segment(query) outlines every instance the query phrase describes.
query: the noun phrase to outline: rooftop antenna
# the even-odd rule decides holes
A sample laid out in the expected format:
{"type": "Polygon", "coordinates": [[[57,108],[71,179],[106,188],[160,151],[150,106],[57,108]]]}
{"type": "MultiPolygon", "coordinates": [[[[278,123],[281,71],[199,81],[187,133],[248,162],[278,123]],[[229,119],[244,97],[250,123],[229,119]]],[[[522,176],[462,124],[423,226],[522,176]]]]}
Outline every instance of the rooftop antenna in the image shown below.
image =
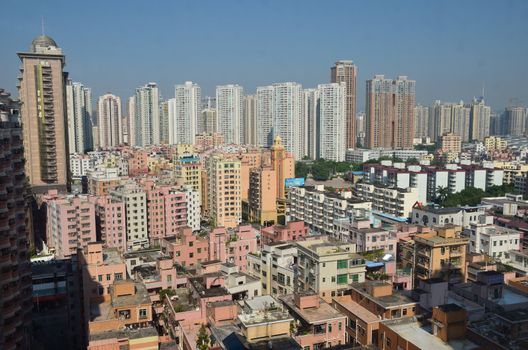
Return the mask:
{"type": "Polygon", "coordinates": [[[482,100],[484,100],[485,92],[485,84],[483,81],[482,86],[482,96],[481,94],[482,100]]]}
{"type": "Polygon", "coordinates": [[[44,19],[42,15],[41,18],[41,33],[44,37],[45,34],[44,27],[44,19]]]}

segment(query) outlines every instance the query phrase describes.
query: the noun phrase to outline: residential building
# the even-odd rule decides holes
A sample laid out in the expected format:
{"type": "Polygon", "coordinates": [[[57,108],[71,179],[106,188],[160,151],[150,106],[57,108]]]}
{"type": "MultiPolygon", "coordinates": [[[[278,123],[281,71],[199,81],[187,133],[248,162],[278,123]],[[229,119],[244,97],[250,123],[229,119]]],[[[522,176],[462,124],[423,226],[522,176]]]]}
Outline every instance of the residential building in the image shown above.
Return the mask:
{"type": "Polygon", "coordinates": [[[135,110],[134,113],[134,122],[135,140],[134,145],[139,146],[157,145],[160,144],[161,131],[160,106],[159,90],[156,83],[149,83],[142,87],[136,88],[134,103],[135,110]]]}
{"type": "Polygon", "coordinates": [[[296,160],[301,159],[304,152],[301,148],[301,133],[299,132],[301,119],[301,92],[302,88],[300,84],[292,82],[278,83],[273,85],[273,128],[273,138],[280,136],[286,150],[292,154],[296,160]]]}
{"type": "Polygon", "coordinates": [[[299,291],[313,291],[326,301],[329,302],[337,295],[342,295],[348,288],[349,283],[356,282],[363,282],[365,278],[365,261],[360,255],[356,254],[356,244],[348,243],[331,242],[326,240],[318,239],[297,242],[299,274],[298,273],[299,291]]]}
{"type": "Polygon", "coordinates": [[[451,224],[451,225],[460,226],[465,229],[469,229],[471,225],[479,222],[479,218],[481,215],[485,215],[486,210],[486,206],[472,206],[439,208],[434,206],[414,206],[411,219],[412,223],[432,227],[445,226],[451,224]]]}
{"type": "Polygon", "coordinates": [[[88,193],[95,196],[104,196],[109,194],[109,191],[117,187],[121,182],[121,178],[119,175],[119,170],[116,168],[102,168],[101,170],[97,170],[91,171],[87,173],[88,181],[88,193]]]}
{"type": "Polygon", "coordinates": [[[346,316],[321,299],[318,294],[292,294],[278,297],[296,321],[294,328],[293,337],[305,350],[315,350],[338,345],[345,344],[346,316]]]}
{"type": "Polygon", "coordinates": [[[127,250],[126,239],[126,221],[125,206],[123,202],[107,195],[105,196],[90,196],[89,199],[95,205],[96,225],[97,231],[101,239],[104,243],[105,247],[112,248],[116,248],[123,252],[127,250]]]}
{"type": "Polygon", "coordinates": [[[389,187],[382,185],[377,185],[365,183],[357,183],[356,186],[357,195],[364,200],[372,203],[372,210],[373,210],[398,217],[411,217],[413,207],[418,201],[418,189],[411,187],[404,189],[396,187],[389,187]]]}
{"type": "Polygon", "coordinates": [[[163,144],[169,144],[169,129],[170,131],[169,124],[169,102],[170,101],[166,100],[160,103],[160,123],[161,125],[160,130],[160,143],[163,144]]]}
{"type": "Polygon", "coordinates": [[[68,127],[67,131],[68,139],[69,153],[85,153],[85,151],[93,149],[92,130],[93,125],[92,124],[93,117],[92,112],[91,89],[78,82],[73,82],[68,79],[66,86],[67,123],[68,127]]]}
{"type": "Polygon", "coordinates": [[[345,149],[354,148],[356,147],[356,130],[355,126],[356,118],[357,75],[357,67],[351,60],[341,60],[336,62],[334,66],[331,69],[331,83],[345,83],[345,89],[346,93],[345,100],[345,107],[346,115],[345,122],[346,142],[345,149]]]}
{"type": "Polygon", "coordinates": [[[220,154],[214,154],[209,157],[206,163],[209,194],[209,206],[208,211],[210,216],[214,221],[216,226],[231,227],[235,227],[241,222],[241,182],[240,177],[241,165],[240,161],[226,158],[220,154]]]}
{"type": "Polygon", "coordinates": [[[258,145],[257,138],[258,131],[257,118],[257,95],[248,95],[244,97],[244,104],[242,126],[242,138],[241,143],[247,145],[258,145]]]}
{"type": "Polygon", "coordinates": [[[414,126],[415,88],[416,81],[410,80],[405,76],[399,76],[396,80],[387,79],[382,75],[375,75],[373,79],[367,80],[366,126],[366,146],[369,148],[384,148],[407,149],[412,148],[414,133],[414,126]]]}
{"type": "Polygon", "coordinates": [[[309,233],[309,227],[302,221],[289,221],[286,225],[282,225],[278,224],[266,227],[261,228],[261,245],[269,245],[273,243],[279,242],[290,241],[295,241],[304,239],[309,233]]]}
{"type": "Polygon", "coordinates": [[[69,150],[66,138],[67,128],[66,117],[67,105],[65,100],[67,72],[62,72],[65,64],[65,57],[59,47],[53,39],[45,35],[41,35],[32,41],[30,52],[17,53],[22,62],[18,88],[21,104],[20,111],[21,117],[25,158],[25,173],[34,191],[38,191],[46,192],[49,187],[66,190],[68,161],[69,150]]]}
{"type": "Polygon", "coordinates": [[[490,124],[491,108],[485,105],[483,97],[479,99],[475,98],[471,106],[471,111],[470,140],[477,140],[481,141],[490,135],[490,124]]]}
{"type": "Polygon", "coordinates": [[[430,110],[428,106],[417,105],[414,109],[414,138],[424,138],[429,137],[430,114],[430,110]]]}
{"type": "Polygon", "coordinates": [[[209,260],[218,260],[238,266],[243,273],[247,270],[247,257],[249,253],[257,251],[257,230],[250,225],[241,225],[234,229],[231,229],[222,227],[218,227],[212,230],[209,234],[209,260]]]}
{"type": "Polygon", "coordinates": [[[127,103],[127,121],[128,145],[137,146],[136,133],[136,95],[128,98],[127,103]]]}
{"type": "Polygon", "coordinates": [[[400,291],[393,290],[392,284],[387,282],[366,280],[365,282],[352,283],[350,287],[350,295],[338,296],[333,299],[333,306],[339,311],[347,316],[348,322],[346,329],[346,342],[364,346],[375,345],[379,345],[377,334],[381,323],[384,320],[412,318],[417,312],[417,303],[408,296],[400,291]]]}
{"type": "Polygon", "coordinates": [[[99,134],[99,147],[105,149],[115,147],[124,143],[121,106],[121,101],[119,97],[112,94],[106,94],[98,98],[98,118],[97,123],[99,134]]]}
{"type": "Polygon", "coordinates": [[[201,116],[201,88],[195,83],[188,81],[183,84],[175,86],[175,98],[169,100],[169,144],[194,144],[195,140],[195,136],[199,130],[198,123],[201,116]]]}
{"type": "Polygon", "coordinates": [[[273,142],[273,132],[274,100],[274,86],[267,86],[265,87],[258,87],[256,93],[256,125],[258,126],[257,131],[257,145],[264,147],[270,147],[273,142]]]}
{"type": "Polygon", "coordinates": [[[196,155],[186,155],[179,157],[173,161],[174,164],[175,176],[179,178],[183,179],[185,185],[188,185],[201,196],[202,189],[202,185],[201,174],[203,169],[202,164],[200,158],[196,155]]]}
{"type": "Polygon", "coordinates": [[[88,325],[88,350],[93,350],[100,349],[102,346],[115,348],[122,345],[142,349],[150,349],[159,347],[159,340],[156,328],[152,326],[153,312],[151,301],[144,284],[130,280],[120,280],[113,283],[110,287],[109,299],[102,302],[94,302],[87,311],[90,317],[88,325]]]}
{"type": "Polygon", "coordinates": [[[284,242],[275,242],[268,244],[264,244],[262,249],[254,252],[250,252],[247,256],[247,273],[252,276],[260,279],[262,287],[262,293],[265,295],[271,295],[275,297],[281,295],[291,294],[297,291],[297,284],[296,280],[297,272],[295,272],[296,267],[295,262],[297,254],[297,249],[294,243],[284,242]]]}
{"type": "MultiPolygon", "coordinates": [[[[319,140],[319,121],[318,117],[319,107],[319,89],[304,89],[302,92],[302,121],[300,130],[302,134],[302,147],[304,151],[303,157],[307,156],[311,159],[317,159],[320,153],[319,140]]],[[[344,123],[347,123],[346,119],[344,123]]],[[[345,131],[345,136],[347,135],[345,131]]]]}
{"type": "Polygon", "coordinates": [[[70,154],[69,163],[70,174],[72,178],[80,178],[87,175],[90,170],[94,170],[93,167],[93,163],[89,156],[81,154],[73,153],[75,154],[70,154]]]}
{"type": "Polygon", "coordinates": [[[248,195],[249,201],[249,207],[248,220],[251,222],[257,222],[262,225],[266,226],[267,225],[277,223],[277,187],[275,170],[270,167],[251,168],[249,179],[249,191],[248,195]]]}
{"type": "Polygon", "coordinates": [[[229,85],[217,86],[216,91],[216,109],[217,131],[222,134],[223,134],[225,143],[230,144],[240,144],[243,137],[243,130],[242,126],[244,105],[243,87],[231,84],[229,85]]]}
{"type": "Polygon", "coordinates": [[[124,203],[125,207],[126,231],[127,250],[130,249],[136,250],[137,249],[148,247],[149,245],[147,222],[147,212],[146,193],[138,184],[132,181],[128,181],[123,183],[114,189],[109,191],[110,196],[124,203]]]}
{"type": "Polygon", "coordinates": [[[339,221],[343,219],[349,220],[353,216],[356,209],[372,210],[372,203],[359,198],[353,198],[351,192],[342,192],[338,194],[330,192],[325,190],[323,185],[316,186],[292,187],[289,192],[287,205],[286,222],[293,221],[304,221],[310,228],[314,232],[330,235],[334,235],[335,231],[335,224],[339,221]]]}
{"type": "Polygon", "coordinates": [[[511,106],[505,109],[505,120],[506,132],[503,134],[509,135],[513,135],[520,136],[525,134],[526,128],[526,123],[527,109],[524,107],[515,106],[511,106]]]}
{"type": "MultiPolygon", "coordinates": [[[[469,242],[469,238],[460,236],[461,228],[453,225],[445,225],[447,226],[437,228],[435,232],[416,234],[414,237],[414,262],[410,262],[416,278],[421,280],[433,278],[440,278],[451,283],[458,283],[463,282],[466,275],[466,249],[469,242]]],[[[404,264],[408,263],[408,260],[403,260],[404,264]]]]}
{"type": "Polygon", "coordinates": [[[199,264],[210,260],[209,247],[210,241],[205,237],[199,237],[195,235],[190,227],[183,227],[178,229],[175,235],[163,237],[160,241],[161,248],[163,253],[171,256],[174,262],[186,267],[195,268],[199,264]]]}
{"type": "MultiPolygon", "coordinates": [[[[348,113],[346,109],[346,83],[343,82],[339,84],[322,84],[318,85],[319,95],[319,143],[319,158],[336,161],[344,161],[347,141],[347,121],[348,113]]],[[[355,135],[354,130],[350,130],[350,135],[355,135]]],[[[354,125],[353,121],[348,121],[348,124],[354,125]]],[[[355,128],[353,126],[348,128],[355,128]]]]}
{"type": "Polygon", "coordinates": [[[460,153],[461,151],[461,147],[462,141],[460,135],[451,133],[449,133],[441,136],[441,151],[445,153],[449,152],[460,153]]]}
{"type": "Polygon", "coordinates": [[[209,108],[207,109],[203,109],[201,113],[201,117],[200,122],[199,122],[197,127],[198,131],[198,133],[205,133],[209,134],[218,133],[217,126],[216,113],[216,109],[209,108]]]}
{"type": "Polygon", "coordinates": [[[200,230],[201,224],[201,202],[200,197],[201,193],[195,190],[190,185],[184,185],[181,191],[185,194],[185,198],[187,214],[187,226],[190,227],[194,231],[200,230]]]}
{"type": "Polygon", "coordinates": [[[398,239],[394,233],[379,227],[377,227],[371,224],[371,220],[367,218],[356,218],[349,227],[349,233],[348,240],[356,245],[357,252],[365,252],[379,250],[396,257],[396,251],[398,239]]]}
{"type": "Polygon", "coordinates": [[[62,259],[76,254],[78,249],[82,249],[92,242],[96,242],[95,205],[90,202],[86,196],[70,195],[57,198],[48,202],[47,211],[47,244],[57,257],[62,259]]]}
{"type": "Polygon", "coordinates": [[[483,253],[504,263],[510,262],[510,250],[519,251],[521,248],[521,243],[522,233],[519,231],[498,226],[493,224],[493,216],[480,215],[478,223],[472,223],[469,228],[465,233],[469,238],[469,251],[473,253],[483,253]]]}
{"type": "MultiPolygon", "coordinates": [[[[19,124],[20,106],[17,101],[13,101],[5,90],[0,89],[0,138],[2,146],[0,149],[2,180],[0,187],[0,225],[2,232],[0,236],[0,287],[1,291],[0,296],[0,349],[11,350],[30,347],[28,336],[31,332],[32,324],[31,314],[32,306],[32,299],[31,269],[29,257],[29,243],[33,239],[29,235],[30,229],[25,225],[31,219],[27,217],[25,195],[28,185],[26,175],[24,171],[24,153],[23,140],[24,134],[19,124]]],[[[26,149],[26,153],[32,150],[26,149]]]]}
{"type": "Polygon", "coordinates": [[[224,138],[222,134],[215,132],[211,134],[202,133],[195,136],[195,143],[194,145],[197,152],[200,152],[211,149],[218,148],[224,144],[224,138]]]}
{"type": "Polygon", "coordinates": [[[488,152],[499,151],[503,151],[507,149],[507,141],[504,139],[500,137],[496,136],[488,136],[484,138],[484,143],[485,147],[488,152]]]}

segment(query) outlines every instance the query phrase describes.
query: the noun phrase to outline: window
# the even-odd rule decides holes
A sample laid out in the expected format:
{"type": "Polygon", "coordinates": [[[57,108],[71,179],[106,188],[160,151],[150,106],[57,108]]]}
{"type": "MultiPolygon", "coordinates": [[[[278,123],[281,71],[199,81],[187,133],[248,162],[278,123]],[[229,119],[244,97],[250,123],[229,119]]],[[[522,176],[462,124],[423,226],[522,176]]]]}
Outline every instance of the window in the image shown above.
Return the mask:
{"type": "Polygon", "coordinates": [[[359,275],[357,274],[351,274],[350,277],[353,282],[358,282],[359,280],[359,275]]]}
{"type": "Polygon", "coordinates": [[[332,324],[328,324],[328,333],[331,333],[332,331],[332,324]]]}
{"type": "Polygon", "coordinates": [[[139,318],[142,319],[148,318],[147,317],[147,309],[140,309],[139,312],[139,318]]]}
{"type": "Polygon", "coordinates": [[[98,275],[98,281],[101,282],[102,282],[102,275],[98,275]]]}
{"type": "Polygon", "coordinates": [[[189,242],[189,247],[193,247],[193,242],[189,242]]]}
{"type": "Polygon", "coordinates": [[[341,331],[342,329],[342,322],[339,322],[338,325],[338,330],[341,331]]]}
{"type": "Polygon", "coordinates": [[[197,253],[201,253],[202,248],[201,250],[201,248],[197,248],[197,253]]]}
{"type": "Polygon", "coordinates": [[[348,275],[346,274],[341,274],[337,276],[337,284],[347,284],[348,282],[348,275]]]}
{"type": "Polygon", "coordinates": [[[189,258],[193,258],[194,254],[193,253],[189,253],[189,258]]]}
{"type": "Polygon", "coordinates": [[[334,284],[336,281],[336,277],[334,276],[332,276],[331,280],[334,284]]]}
{"type": "Polygon", "coordinates": [[[337,263],[337,269],[346,269],[348,266],[348,261],[346,260],[338,260],[337,263]]]}
{"type": "Polygon", "coordinates": [[[111,280],[111,274],[106,274],[106,280],[109,281],[111,280]]]}
{"type": "Polygon", "coordinates": [[[391,346],[391,340],[388,336],[386,339],[386,345],[389,349],[391,346]]]}
{"type": "Polygon", "coordinates": [[[167,282],[170,283],[172,282],[172,275],[168,275],[167,278],[167,282]]]}
{"type": "Polygon", "coordinates": [[[322,281],[324,284],[326,279],[324,277],[323,276],[322,281]]]}

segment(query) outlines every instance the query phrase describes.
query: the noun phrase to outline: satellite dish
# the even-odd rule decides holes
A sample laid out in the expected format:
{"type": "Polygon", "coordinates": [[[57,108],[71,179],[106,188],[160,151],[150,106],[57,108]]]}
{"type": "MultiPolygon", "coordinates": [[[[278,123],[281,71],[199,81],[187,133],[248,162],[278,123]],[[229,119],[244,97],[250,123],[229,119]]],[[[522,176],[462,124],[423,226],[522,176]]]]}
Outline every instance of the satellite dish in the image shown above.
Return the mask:
{"type": "Polygon", "coordinates": [[[385,254],[382,259],[382,260],[388,262],[386,261],[391,261],[393,258],[392,254],[385,254]]]}

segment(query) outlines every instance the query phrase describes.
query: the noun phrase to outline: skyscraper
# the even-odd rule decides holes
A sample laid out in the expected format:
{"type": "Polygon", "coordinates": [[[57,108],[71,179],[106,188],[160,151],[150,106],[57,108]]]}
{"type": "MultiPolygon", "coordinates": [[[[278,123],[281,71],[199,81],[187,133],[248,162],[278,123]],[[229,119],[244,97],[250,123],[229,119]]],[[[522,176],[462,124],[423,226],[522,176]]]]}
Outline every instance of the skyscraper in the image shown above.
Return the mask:
{"type": "Polygon", "coordinates": [[[133,96],[128,98],[127,105],[127,111],[128,117],[127,121],[128,127],[127,126],[128,136],[128,144],[134,146],[138,145],[137,144],[136,137],[136,107],[135,96],[133,96]]]}
{"type": "Polygon", "coordinates": [[[303,152],[303,156],[307,156],[312,159],[318,158],[319,154],[319,122],[318,118],[319,98],[320,89],[304,89],[302,92],[302,121],[301,132],[303,152]]]}
{"type": "Polygon", "coordinates": [[[341,60],[342,61],[337,61],[333,67],[331,67],[331,83],[339,83],[344,82],[346,85],[346,115],[347,113],[346,122],[346,148],[356,148],[356,133],[355,129],[356,113],[356,100],[357,78],[357,66],[353,64],[353,61],[341,60]]]}
{"type": "Polygon", "coordinates": [[[265,87],[258,87],[256,94],[256,124],[258,128],[257,133],[257,145],[264,147],[269,147],[272,145],[273,137],[273,119],[274,97],[274,90],[273,86],[267,86],[265,87]]]}
{"type": "Polygon", "coordinates": [[[507,107],[505,111],[505,121],[506,130],[505,134],[515,135],[517,136],[524,135],[526,128],[526,124],[527,110],[525,107],[521,107],[517,106],[518,107],[507,107]]]}
{"type": "Polygon", "coordinates": [[[198,131],[197,123],[201,115],[201,90],[198,84],[188,81],[183,84],[175,85],[175,98],[169,101],[169,144],[194,144],[195,136],[198,131]]]}
{"type": "Polygon", "coordinates": [[[340,161],[345,161],[346,145],[346,84],[343,82],[339,83],[323,84],[318,85],[320,99],[319,104],[319,146],[319,157],[327,160],[340,161]]]}
{"type": "Polygon", "coordinates": [[[169,144],[169,102],[167,101],[163,101],[160,105],[160,116],[161,122],[160,139],[160,143],[163,144],[169,144]]]}
{"type": "Polygon", "coordinates": [[[156,83],[149,83],[144,86],[136,89],[135,100],[135,145],[140,146],[155,145],[160,144],[161,128],[159,101],[159,91],[156,83]]]}
{"type": "Polygon", "coordinates": [[[68,135],[69,153],[86,153],[84,152],[93,149],[92,127],[92,111],[91,88],[84,87],[82,83],[69,81],[68,79],[66,89],[68,135]]]}
{"type": "Polygon", "coordinates": [[[122,123],[121,102],[120,98],[112,94],[106,94],[99,97],[98,102],[98,123],[97,121],[99,136],[99,147],[103,148],[103,149],[117,146],[123,143],[123,128],[122,123]]]}
{"type": "Polygon", "coordinates": [[[199,133],[204,133],[204,132],[208,134],[216,133],[217,131],[216,113],[216,109],[210,108],[206,108],[208,109],[203,109],[201,113],[201,122],[197,124],[201,125],[203,126],[199,129],[199,133]]]}
{"type": "MultiPolygon", "coordinates": [[[[32,291],[31,269],[28,251],[28,231],[26,226],[25,195],[27,188],[26,177],[24,173],[24,150],[22,141],[23,133],[18,122],[19,114],[19,105],[11,99],[9,94],[0,88],[0,138],[2,145],[0,149],[0,156],[3,160],[0,165],[3,192],[1,196],[2,209],[0,213],[0,219],[2,223],[2,231],[0,235],[0,265],[1,269],[0,282],[0,348],[6,350],[29,348],[29,333],[31,329],[32,291]]],[[[31,78],[26,75],[26,79],[31,78]]]]}
{"type": "Polygon", "coordinates": [[[429,120],[430,118],[429,107],[420,105],[416,105],[414,109],[414,138],[423,138],[428,137],[429,133],[429,124],[430,124],[429,120]]]}
{"type": "Polygon", "coordinates": [[[470,107],[465,106],[461,100],[459,103],[444,103],[443,102],[436,100],[431,108],[434,127],[431,135],[435,141],[439,140],[442,135],[452,133],[460,136],[463,143],[469,141],[470,137],[470,107]]]}
{"type": "Polygon", "coordinates": [[[66,190],[68,161],[68,144],[66,140],[66,110],[65,93],[67,74],[63,70],[65,63],[65,57],[55,41],[48,36],[42,35],[32,41],[30,52],[17,53],[22,62],[21,73],[19,80],[19,93],[21,101],[21,119],[24,126],[23,135],[26,163],[26,175],[29,179],[29,184],[37,191],[45,191],[51,187],[66,190]]]}
{"type": "Polygon", "coordinates": [[[249,145],[257,145],[257,133],[256,110],[256,95],[248,95],[244,97],[244,105],[242,127],[242,138],[241,143],[249,145]]]}
{"type": "Polygon", "coordinates": [[[382,75],[375,75],[373,79],[367,81],[366,110],[366,145],[370,148],[386,148],[405,149],[412,148],[414,129],[415,85],[415,80],[408,80],[406,76],[400,76],[395,80],[387,79],[382,75]]]}
{"type": "Polygon", "coordinates": [[[300,123],[301,121],[301,94],[302,88],[300,84],[292,82],[273,84],[273,107],[272,111],[273,119],[273,138],[279,134],[287,151],[293,153],[296,160],[302,158],[300,123]]]}
{"type": "Polygon", "coordinates": [[[242,126],[243,104],[243,90],[242,86],[229,84],[230,85],[217,86],[216,91],[217,128],[219,133],[223,134],[225,143],[230,144],[240,144],[242,137],[242,126]]]}
{"type": "Polygon", "coordinates": [[[490,126],[491,108],[488,106],[486,106],[483,98],[477,99],[475,98],[471,106],[471,115],[470,140],[476,140],[483,141],[485,137],[490,136],[490,126]]]}

